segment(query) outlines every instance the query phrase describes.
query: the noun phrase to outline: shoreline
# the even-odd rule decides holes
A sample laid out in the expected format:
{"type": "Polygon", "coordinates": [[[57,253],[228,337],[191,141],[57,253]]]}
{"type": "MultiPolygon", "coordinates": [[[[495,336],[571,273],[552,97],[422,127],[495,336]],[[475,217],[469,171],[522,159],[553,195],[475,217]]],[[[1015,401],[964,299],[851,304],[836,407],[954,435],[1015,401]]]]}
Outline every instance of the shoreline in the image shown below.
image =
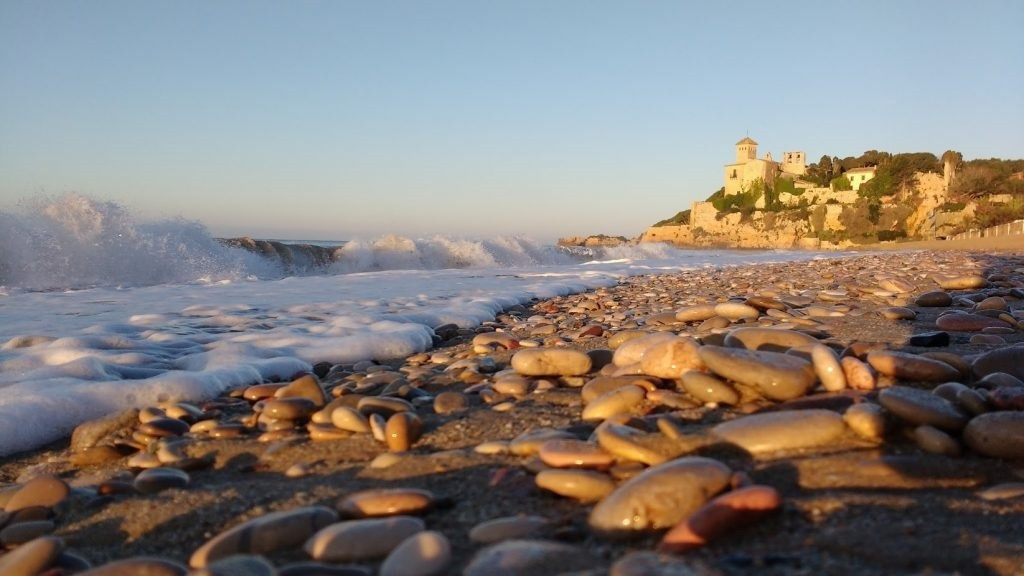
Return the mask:
{"type": "MultiPolygon", "coordinates": [[[[546,518],[546,524],[522,535],[557,547],[532,546],[548,565],[515,574],[629,574],[628,561],[661,563],[665,574],[685,564],[704,574],[775,574],[841,572],[912,574],[928,570],[1015,574],[1024,564],[1024,498],[988,499],[977,496],[985,488],[1024,481],[1024,463],[977,454],[952,435],[966,454],[958,457],[930,454],[896,428],[873,442],[846,430],[828,443],[760,456],[710,445],[692,452],[721,462],[759,484],[773,486],[782,496],[782,510],[746,529],[737,528],[708,546],[683,555],[648,557],[665,530],[639,534],[624,542],[597,534],[587,523],[592,504],[556,496],[535,486],[535,473],[548,468],[534,457],[509,453],[507,442],[531,430],[553,428],[582,441],[594,434],[596,423],[581,419],[581,385],[600,376],[598,369],[581,376],[512,378],[499,374],[528,343],[602,356],[617,334],[635,330],[686,334],[713,346],[730,330],[747,325],[789,325],[841,350],[859,344],[914,353],[949,352],[968,362],[982,354],[1024,343],[1021,327],[1002,335],[1003,344],[970,342],[979,332],[951,331],[949,346],[905,346],[908,337],[934,331],[939,312],[965,306],[921,307],[912,303],[916,295],[940,290],[931,274],[1005,276],[1013,286],[1002,288],[1011,315],[1024,316],[1024,273],[1024,248],[972,245],[959,248],[940,240],[911,263],[884,249],[862,247],[820,260],[632,277],[615,286],[512,308],[479,328],[454,331],[441,346],[407,359],[338,367],[332,376],[321,366],[323,388],[376,393],[402,379],[391,391],[407,396],[424,429],[408,451],[394,453],[367,433],[336,433],[336,439],[312,442],[302,426],[284,427],[285,432],[268,436],[252,431],[222,440],[194,431],[182,441],[183,458],[163,467],[186,469],[190,485],[144,494],[133,492],[127,457],[87,465],[66,443],[0,460],[0,481],[6,484],[50,472],[74,487],[54,516],[53,534],[93,564],[147,554],[186,565],[195,550],[220,531],[266,514],[315,505],[336,509],[340,500],[355,491],[380,487],[425,489],[433,495],[433,506],[419,513],[428,529],[442,533],[451,544],[451,556],[443,574],[464,573],[486,546],[467,537],[471,529],[488,519],[526,514],[546,518]],[[786,307],[797,320],[761,311],[756,321],[738,319],[710,329],[676,319],[677,311],[706,302],[753,297],[767,290],[794,295],[786,307]],[[889,320],[877,311],[900,304],[916,313],[912,320],[889,320]],[[913,286],[905,293],[879,286],[888,277],[913,286]],[[454,403],[452,410],[437,403],[442,396],[454,403]],[[519,344],[506,350],[509,335],[519,344]],[[477,450],[488,443],[495,452],[477,450]]],[[[656,420],[666,417],[688,437],[704,437],[717,423],[766,411],[811,408],[841,413],[854,404],[877,405],[878,390],[813,393],[778,402],[741,390],[743,398],[737,405],[699,403],[674,379],[641,377],[650,384],[645,398],[625,411],[626,420],[654,449],[685,457],[681,438],[668,438],[656,420]]],[[[222,421],[251,421],[252,405],[236,396],[199,406],[222,421]]],[[[277,568],[307,559],[299,543],[262,553],[277,568]]],[[[608,473],[617,485],[646,467],[621,456],[608,473]]],[[[373,573],[380,559],[349,561],[350,574],[373,573]]],[[[891,377],[879,382],[926,389],[936,384],[891,377]]],[[[138,423],[123,424],[107,435],[118,438],[137,430],[138,423]]],[[[984,289],[943,290],[954,296],[981,293],[984,289]]],[[[0,486],[0,503],[8,503],[13,490],[0,486]]],[[[898,243],[891,250],[916,250],[907,243],[898,243]]],[[[974,379],[964,374],[962,383],[978,388],[974,379]]]]}
{"type": "Polygon", "coordinates": [[[947,240],[926,240],[899,242],[880,243],[848,248],[849,251],[882,251],[905,250],[952,250],[978,252],[1024,252],[1024,234],[1015,236],[989,237],[967,239],[947,240]]]}

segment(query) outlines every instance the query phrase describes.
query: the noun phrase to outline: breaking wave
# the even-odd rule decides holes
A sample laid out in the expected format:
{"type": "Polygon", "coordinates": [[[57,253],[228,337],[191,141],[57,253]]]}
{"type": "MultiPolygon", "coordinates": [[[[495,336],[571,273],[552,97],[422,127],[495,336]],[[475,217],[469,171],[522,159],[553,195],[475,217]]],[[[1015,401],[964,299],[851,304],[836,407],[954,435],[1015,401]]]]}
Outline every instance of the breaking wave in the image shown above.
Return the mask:
{"type": "Polygon", "coordinates": [[[137,222],[126,208],[112,202],[98,201],[73,192],[59,196],[38,198],[22,204],[18,212],[0,212],[0,289],[39,291],[77,289],[101,286],[129,287],[161,284],[273,279],[294,275],[339,274],[399,270],[434,270],[460,268],[511,268],[577,264],[591,261],[677,259],[685,252],[658,243],[601,247],[568,247],[543,244],[522,236],[499,236],[487,239],[460,239],[440,235],[417,239],[395,235],[318,244],[246,238],[216,239],[198,222],[176,219],[152,223],[137,222]]]}
{"type": "Polygon", "coordinates": [[[30,290],[78,289],[99,286],[133,286],[231,279],[273,273],[273,268],[252,254],[226,247],[214,239],[201,224],[181,219],[150,223],[138,223],[126,209],[115,203],[97,201],[76,193],[70,193],[55,197],[43,197],[24,202],[18,212],[0,212],[0,286],[30,290]]]}

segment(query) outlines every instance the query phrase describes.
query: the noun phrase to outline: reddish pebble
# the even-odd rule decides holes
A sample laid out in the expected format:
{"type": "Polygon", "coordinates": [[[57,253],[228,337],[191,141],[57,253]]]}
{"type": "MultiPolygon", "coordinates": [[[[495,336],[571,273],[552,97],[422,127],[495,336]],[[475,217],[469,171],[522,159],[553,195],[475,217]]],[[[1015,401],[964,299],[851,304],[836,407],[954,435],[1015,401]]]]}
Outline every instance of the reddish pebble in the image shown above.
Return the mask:
{"type": "Polygon", "coordinates": [[[988,398],[995,410],[1014,411],[1024,411],[1024,388],[1020,387],[1001,387],[990,392],[988,398]]]}
{"type": "Polygon", "coordinates": [[[935,322],[936,327],[941,330],[956,331],[976,332],[988,327],[1007,327],[1008,324],[998,319],[976,314],[964,313],[951,313],[939,317],[935,322]]]}
{"type": "Polygon", "coordinates": [[[777,490],[772,487],[764,485],[751,485],[724,494],[710,501],[692,515],[665,534],[659,546],[659,552],[683,552],[695,549],[705,545],[712,540],[739,527],[747,525],[763,518],[779,509],[781,505],[781,498],[777,490]]]}

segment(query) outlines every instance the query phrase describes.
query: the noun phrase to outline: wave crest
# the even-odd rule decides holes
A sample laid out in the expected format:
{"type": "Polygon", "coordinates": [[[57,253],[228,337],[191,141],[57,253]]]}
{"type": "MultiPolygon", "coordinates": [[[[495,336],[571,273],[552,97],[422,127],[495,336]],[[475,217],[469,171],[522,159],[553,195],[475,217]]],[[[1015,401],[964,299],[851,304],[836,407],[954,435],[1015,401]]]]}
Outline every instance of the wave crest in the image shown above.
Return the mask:
{"type": "Polygon", "coordinates": [[[428,270],[462,268],[502,268],[567,264],[580,261],[569,253],[549,245],[543,245],[524,237],[500,237],[484,240],[455,239],[438,235],[423,239],[415,239],[394,235],[387,235],[371,240],[355,239],[334,250],[334,261],[330,268],[332,273],[349,273],[391,270],[428,270]]]}
{"type": "Polygon", "coordinates": [[[18,213],[0,212],[0,285],[30,290],[76,289],[98,286],[134,286],[197,281],[203,279],[221,280],[246,277],[269,268],[254,256],[239,250],[231,250],[214,240],[202,224],[181,219],[150,223],[138,223],[126,209],[115,203],[98,201],[77,193],[69,193],[54,197],[40,197],[24,203],[18,213]]]}

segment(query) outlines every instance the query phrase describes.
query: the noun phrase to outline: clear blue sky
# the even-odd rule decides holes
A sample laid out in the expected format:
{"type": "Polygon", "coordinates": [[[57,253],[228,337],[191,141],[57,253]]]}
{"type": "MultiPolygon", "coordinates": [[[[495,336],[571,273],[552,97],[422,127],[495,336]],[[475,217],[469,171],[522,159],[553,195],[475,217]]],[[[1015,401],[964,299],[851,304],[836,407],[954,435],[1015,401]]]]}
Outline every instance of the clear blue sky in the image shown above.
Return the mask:
{"type": "Polygon", "coordinates": [[[110,1],[0,0],[0,211],[39,193],[75,191],[124,204],[143,219],[180,216],[204,222],[214,234],[340,239],[393,232],[416,237],[437,233],[468,237],[521,233],[543,241],[570,234],[608,233],[631,236],[716,191],[736,141],[748,134],[760,143],[759,153],[802,149],[813,162],[823,154],[850,156],[872,148],[896,152],[960,150],[966,157],[1024,157],[1024,1],[749,2],[544,0],[532,1],[110,1]]]}

